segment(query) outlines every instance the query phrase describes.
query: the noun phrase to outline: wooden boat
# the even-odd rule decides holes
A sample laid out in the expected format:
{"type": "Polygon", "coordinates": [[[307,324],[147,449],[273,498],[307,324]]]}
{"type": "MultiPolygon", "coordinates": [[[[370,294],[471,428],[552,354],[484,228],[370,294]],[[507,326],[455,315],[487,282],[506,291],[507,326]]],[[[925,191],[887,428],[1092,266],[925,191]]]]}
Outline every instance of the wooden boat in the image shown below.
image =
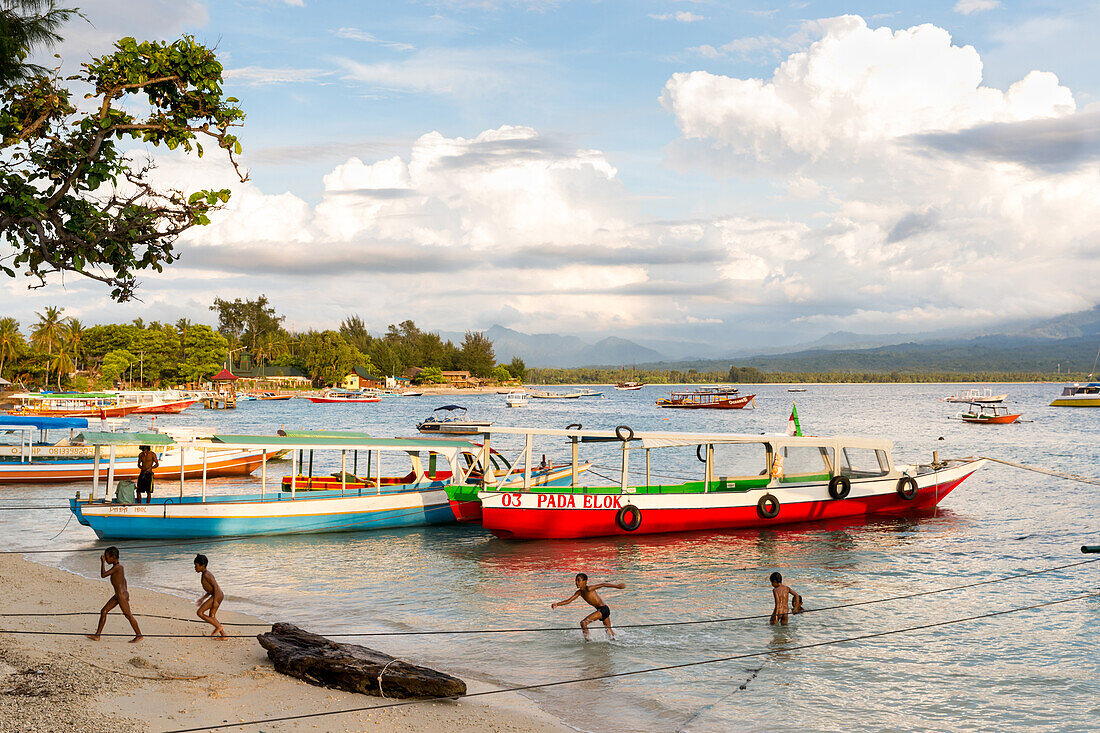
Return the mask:
{"type": "Polygon", "coordinates": [[[656,401],[656,405],[663,408],[692,409],[742,409],[751,404],[755,407],[755,394],[747,395],[741,395],[736,388],[707,388],[703,389],[672,392],[669,398],[656,401]]]}
{"type": "Polygon", "coordinates": [[[1051,402],[1049,406],[1092,407],[1100,407],[1100,383],[1091,382],[1084,385],[1076,384],[1064,387],[1062,394],[1051,402]]]}
{"type": "Polygon", "coordinates": [[[143,390],[141,391],[117,391],[113,392],[124,402],[136,404],[140,406],[130,414],[179,414],[199,401],[199,397],[189,397],[176,390],[143,390]]]}
{"type": "Polygon", "coordinates": [[[602,396],[604,392],[594,390],[590,388],[583,388],[576,391],[581,398],[588,397],[595,397],[602,396]]]}
{"type": "Polygon", "coordinates": [[[790,393],[803,393],[808,390],[804,387],[790,387],[786,390],[790,393]]]}
{"type": "Polygon", "coordinates": [[[533,399],[578,399],[583,396],[580,392],[562,392],[536,391],[532,390],[529,395],[533,399]]]}
{"type": "Polygon", "coordinates": [[[942,399],[942,401],[952,403],[973,403],[994,404],[1003,402],[1007,397],[1007,393],[1003,394],[995,395],[990,388],[979,389],[977,388],[970,388],[965,393],[952,395],[942,399]]]}
{"type": "MultiPolygon", "coordinates": [[[[157,479],[185,478],[214,477],[250,475],[266,457],[256,450],[225,450],[206,444],[206,450],[189,452],[178,447],[174,438],[162,433],[95,432],[86,430],[65,443],[45,444],[26,441],[17,446],[8,445],[0,446],[0,484],[53,483],[95,480],[97,465],[102,474],[108,462],[113,462],[114,468],[110,479],[136,479],[139,474],[137,463],[138,445],[150,445],[157,453],[160,465],[153,473],[157,479]],[[100,442],[88,442],[89,435],[100,442]],[[106,446],[107,450],[100,450],[98,446],[106,446]]],[[[0,416],[0,430],[11,432],[16,428],[0,416]]],[[[31,427],[42,431],[67,426],[54,423],[31,427]]],[[[203,439],[195,439],[194,445],[204,445],[203,439]]]]}
{"type": "Polygon", "coordinates": [[[57,417],[123,417],[137,411],[142,405],[124,401],[113,393],[23,393],[14,395],[10,398],[18,403],[11,414],[57,417]]]}
{"type": "Polygon", "coordinates": [[[525,407],[527,404],[527,396],[525,392],[521,391],[513,391],[505,394],[505,403],[507,407],[515,408],[518,407],[525,407]]]}
{"type": "Polygon", "coordinates": [[[313,396],[308,398],[311,402],[322,404],[357,403],[374,403],[383,401],[381,396],[369,391],[358,391],[331,390],[319,396],[313,396]]]}
{"type": "MultiPolygon", "coordinates": [[[[537,430],[522,428],[487,428],[484,440],[499,434],[525,434],[528,453],[535,435],[572,441],[574,466],[580,443],[617,443],[621,453],[620,484],[584,488],[572,480],[569,487],[522,490],[488,488],[478,492],[485,527],[502,539],[568,538],[744,528],[882,514],[900,514],[933,507],[983,465],[986,460],[970,458],[915,465],[895,466],[890,440],[849,437],[667,433],[636,433],[622,425],[615,432],[583,430],[537,430]],[[700,458],[694,480],[665,483],[652,466],[652,452],[659,458],[664,451],[689,452],[700,458]],[[632,458],[644,464],[644,481],[630,482],[632,458]]],[[[466,489],[457,486],[447,489],[452,498],[463,498],[466,489]]]]}
{"type": "Polygon", "coordinates": [[[1014,423],[1020,418],[1021,414],[1010,414],[1005,406],[976,402],[971,404],[968,411],[959,413],[957,417],[965,422],[977,424],[1009,424],[1014,423]]]}
{"type": "MultiPolygon", "coordinates": [[[[449,478],[460,484],[468,480],[468,466],[460,455],[463,451],[476,455],[480,449],[471,443],[450,439],[376,439],[357,437],[217,436],[208,444],[180,444],[178,449],[204,454],[212,450],[257,452],[266,455],[289,451],[292,460],[289,486],[281,479],[271,487],[267,460],[262,461],[259,494],[210,496],[208,482],[201,480],[198,493],[188,493],[184,480],[173,497],[161,488],[148,505],[109,500],[98,484],[93,486],[93,499],[70,499],[70,508],[79,521],[104,539],[159,538],[189,538],[353,531],[450,523],[456,522],[442,479],[430,477],[421,455],[429,454],[435,462],[446,461],[449,478]],[[343,468],[364,452],[369,460],[365,485],[351,489],[344,478],[331,490],[297,491],[301,454],[328,451],[343,468]],[[412,468],[400,483],[386,484],[381,479],[383,466],[396,466],[399,459],[412,468]]],[[[94,436],[91,443],[103,447],[94,436]]]]}
{"type": "Polygon", "coordinates": [[[614,387],[615,390],[624,391],[634,391],[642,389],[645,385],[637,382],[630,381],[628,382],[623,382],[617,383],[614,387]]]}
{"type": "Polygon", "coordinates": [[[466,419],[467,408],[456,405],[446,405],[435,409],[430,416],[416,426],[420,433],[436,433],[456,435],[469,435],[479,433],[481,429],[491,426],[492,422],[470,420],[466,419]]]}

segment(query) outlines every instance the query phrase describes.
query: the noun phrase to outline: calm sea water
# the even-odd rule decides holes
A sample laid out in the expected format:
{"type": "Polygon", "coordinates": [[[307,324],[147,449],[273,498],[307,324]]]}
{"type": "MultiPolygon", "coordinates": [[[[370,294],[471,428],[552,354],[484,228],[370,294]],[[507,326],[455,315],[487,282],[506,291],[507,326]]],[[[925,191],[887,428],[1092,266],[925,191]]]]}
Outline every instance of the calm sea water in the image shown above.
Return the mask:
{"type": "MultiPolygon", "coordinates": [[[[552,612],[550,602],[569,596],[574,572],[628,585],[604,594],[619,624],[765,614],[772,608],[768,573],[779,569],[811,608],[950,586],[1085,559],[1078,547],[1100,541],[1099,488],[994,465],[978,473],[945,500],[935,515],[758,530],[570,541],[506,542],[468,526],[273,538],[130,552],[126,558],[131,583],[187,596],[198,593],[190,557],[205,550],[226,593],[228,607],[322,631],[488,628],[574,624],[588,611],[578,602],[552,612]]],[[[969,590],[797,617],[784,629],[759,621],[621,631],[620,641],[583,643],[578,632],[362,639],[365,643],[392,654],[505,686],[592,676],[755,652],[773,652],[764,657],[525,692],[568,724],[584,731],[750,730],[785,727],[817,730],[966,729],[1096,730],[1100,724],[1100,599],[864,641],[790,652],[787,647],[996,611],[1100,590],[1100,563],[969,590]]],[[[381,437],[415,434],[414,424],[434,407],[456,400],[500,425],[613,427],[758,433],[783,431],[793,398],[808,434],[892,437],[898,462],[978,453],[1091,476],[1100,474],[1100,411],[1047,407],[1057,385],[1005,385],[1011,404],[1029,421],[1009,426],[975,426],[948,419],[959,407],[938,402],[954,385],[811,386],[805,394],[788,394],[783,386],[744,388],[758,393],[756,411],[670,413],[652,406],[666,389],[606,393],[605,399],[541,402],[509,411],[500,396],[391,399],[368,405],[314,405],[305,401],[243,403],[231,413],[196,410],[157,421],[180,425],[212,425],[224,432],[270,433],[279,428],[364,430],[381,437]]],[[[68,511],[0,512],[8,547],[95,547],[94,534],[73,522],[57,537],[68,511]]],[[[86,485],[3,487],[0,503],[54,503],[86,485]]],[[[96,574],[94,553],[36,557],[86,575],[96,574]]],[[[677,476],[699,471],[694,455],[671,455],[657,464],[652,469],[677,476]]],[[[258,479],[214,481],[227,491],[255,490],[258,479]]],[[[613,449],[583,453],[600,466],[616,466],[613,449]]],[[[536,451],[566,460],[567,445],[547,443],[536,451]]],[[[510,455],[516,446],[503,441],[495,446],[510,455]]]]}

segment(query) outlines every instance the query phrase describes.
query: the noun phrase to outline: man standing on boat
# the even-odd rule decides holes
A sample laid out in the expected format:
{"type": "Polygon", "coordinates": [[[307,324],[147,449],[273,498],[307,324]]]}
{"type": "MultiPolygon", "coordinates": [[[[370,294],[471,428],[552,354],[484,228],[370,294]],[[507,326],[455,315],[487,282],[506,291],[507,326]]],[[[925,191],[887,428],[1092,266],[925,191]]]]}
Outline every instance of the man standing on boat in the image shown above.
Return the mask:
{"type": "Polygon", "coordinates": [[[151,503],[151,496],[153,492],[153,470],[159,467],[159,460],[157,456],[147,444],[140,447],[138,459],[139,475],[136,490],[136,503],[141,503],[141,497],[142,493],[146,493],[146,504],[151,503]]]}

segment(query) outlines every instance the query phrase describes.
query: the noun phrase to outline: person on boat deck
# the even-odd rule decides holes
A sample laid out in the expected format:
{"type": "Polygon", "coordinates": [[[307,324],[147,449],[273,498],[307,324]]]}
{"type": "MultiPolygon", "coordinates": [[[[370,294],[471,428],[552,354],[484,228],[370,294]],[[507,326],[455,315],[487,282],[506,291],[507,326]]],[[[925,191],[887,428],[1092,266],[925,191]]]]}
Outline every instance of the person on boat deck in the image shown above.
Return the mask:
{"type": "Polygon", "coordinates": [[[141,497],[142,493],[146,493],[146,503],[151,503],[151,496],[153,492],[153,471],[160,466],[158,456],[151,450],[150,446],[144,445],[140,447],[138,461],[139,475],[136,488],[136,502],[141,504],[141,497]]]}
{"type": "Polygon", "coordinates": [[[803,610],[802,605],[803,598],[788,586],[782,583],[782,575],[778,572],[773,572],[769,578],[773,588],[774,609],[769,621],[770,625],[788,625],[788,613],[800,614],[803,610]],[[793,596],[793,611],[789,606],[789,600],[793,596]]]}
{"type": "Polygon", "coordinates": [[[550,463],[548,462],[545,454],[542,454],[542,458],[541,462],[539,466],[539,470],[544,470],[550,467],[550,463]]]}
{"type": "Polygon", "coordinates": [[[610,620],[610,610],[600,597],[596,591],[603,588],[626,589],[625,584],[607,583],[588,585],[588,576],[584,573],[578,573],[575,577],[575,583],[578,590],[566,600],[553,603],[550,608],[554,609],[570,603],[578,597],[580,597],[596,609],[579,623],[586,641],[590,640],[588,625],[597,620],[602,620],[610,638],[616,638],[610,620]]]}
{"type": "Polygon", "coordinates": [[[196,573],[200,573],[200,582],[204,593],[196,602],[198,606],[197,614],[200,619],[214,626],[214,630],[211,635],[220,634],[220,640],[224,640],[228,637],[222,625],[216,617],[216,613],[224,599],[224,594],[213,575],[208,569],[208,558],[202,554],[197,554],[194,560],[194,568],[196,573]]]}
{"type": "Polygon", "coordinates": [[[99,641],[106,621],[107,614],[116,606],[120,608],[123,614],[130,623],[135,633],[135,637],[129,643],[138,643],[144,638],[130,608],[128,588],[123,567],[120,561],[119,550],[113,546],[107,548],[101,556],[101,577],[105,578],[109,577],[115,592],[101,610],[99,622],[96,632],[85,637],[94,641],[99,641]],[[112,566],[109,570],[107,564],[112,566]]]}

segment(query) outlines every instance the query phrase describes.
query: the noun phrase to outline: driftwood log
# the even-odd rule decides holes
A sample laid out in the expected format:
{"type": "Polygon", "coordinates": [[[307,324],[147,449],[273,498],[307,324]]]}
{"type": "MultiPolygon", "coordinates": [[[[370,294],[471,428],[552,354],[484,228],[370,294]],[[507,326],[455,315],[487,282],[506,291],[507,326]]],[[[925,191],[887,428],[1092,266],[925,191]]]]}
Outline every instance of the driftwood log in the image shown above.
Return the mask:
{"type": "Polygon", "coordinates": [[[439,697],[457,697],[466,694],[466,685],[462,680],[431,669],[410,664],[364,646],[336,642],[288,623],[275,623],[271,631],[258,635],[259,643],[264,647],[278,672],[296,677],[315,685],[392,698],[439,697]]]}

